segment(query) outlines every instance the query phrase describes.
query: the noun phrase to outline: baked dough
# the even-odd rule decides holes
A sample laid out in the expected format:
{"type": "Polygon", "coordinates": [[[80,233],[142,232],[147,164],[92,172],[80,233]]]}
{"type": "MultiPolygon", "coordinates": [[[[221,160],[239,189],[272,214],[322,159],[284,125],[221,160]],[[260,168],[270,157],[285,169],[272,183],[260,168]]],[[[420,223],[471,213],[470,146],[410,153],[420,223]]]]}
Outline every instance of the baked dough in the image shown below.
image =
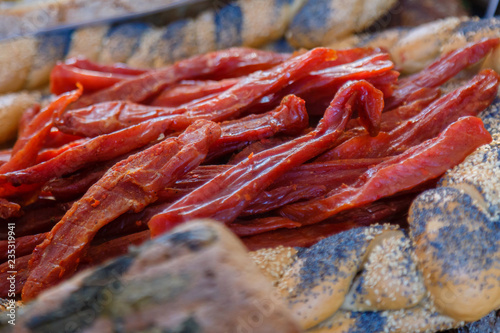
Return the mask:
{"type": "Polygon", "coordinates": [[[82,332],[214,332],[243,332],[253,330],[264,333],[282,332],[287,333],[300,332],[280,298],[273,292],[271,284],[251,261],[242,243],[226,228],[211,219],[184,224],[173,231],[130,251],[128,255],[113,260],[101,266],[86,271],[48,291],[19,311],[13,332],[63,332],[69,327],[80,328],[82,332]]]}

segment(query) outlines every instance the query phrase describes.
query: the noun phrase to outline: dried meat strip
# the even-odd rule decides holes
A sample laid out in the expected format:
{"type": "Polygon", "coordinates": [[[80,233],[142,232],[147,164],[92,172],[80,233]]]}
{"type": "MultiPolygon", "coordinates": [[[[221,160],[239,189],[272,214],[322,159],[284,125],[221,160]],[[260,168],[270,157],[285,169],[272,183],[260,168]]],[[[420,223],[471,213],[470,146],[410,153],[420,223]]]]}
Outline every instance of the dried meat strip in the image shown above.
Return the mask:
{"type": "Polygon", "coordinates": [[[319,197],[327,193],[328,191],[326,186],[322,185],[293,185],[278,187],[268,191],[263,192],[258,196],[241,212],[240,216],[247,216],[265,213],[281,207],[288,204],[303,200],[307,200],[319,197]]]}
{"type": "Polygon", "coordinates": [[[500,39],[494,38],[470,44],[460,49],[451,52],[437,60],[420,72],[403,79],[399,81],[399,86],[394,92],[393,96],[386,104],[386,109],[392,109],[404,103],[411,94],[417,90],[424,87],[431,88],[437,87],[441,85],[469,66],[475,64],[483,58],[500,43],[500,39]]]}
{"type": "MultiPolygon", "coordinates": [[[[20,237],[16,237],[15,242],[15,254],[16,258],[31,254],[35,247],[42,242],[46,237],[48,233],[42,233],[40,234],[31,235],[20,237]]],[[[0,262],[3,262],[7,260],[9,240],[0,240],[0,262]]]]}
{"type": "Polygon", "coordinates": [[[388,133],[382,131],[376,138],[365,135],[355,137],[345,142],[319,157],[317,161],[326,161],[336,159],[363,158],[389,156],[401,153],[407,149],[426,140],[434,137],[450,124],[463,116],[476,116],[490,104],[496,96],[500,77],[497,73],[488,69],[482,71],[463,86],[437,100],[417,115],[404,122],[388,133]]]}
{"type": "Polygon", "coordinates": [[[212,98],[205,99],[176,108],[163,108],[146,106],[122,101],[99,104],[86,108],[68,111],[60,117],[57,126],[62,132],[90,137],[112,132],[154,118],[166,116],[171,116],[172,125],[179,123],[183,125],[173,130],[182,130],[185,125],[197,119],[206,119],[218,122],[238,117],[244,109],[264,96],[275,92],[288,84],[305,76],[329,59],[334,58],[336,54],[334,50],[323,48],[316,48],[306,53],[288,60],[269,70],[252,73],[227,90],[212,98]]]}
{"type": "Polygon", "coordinates": [[[132,75],[104,72],[95,71],[79,68],[62,63],[58,63],[52,70],[50,76],[50,89],[51,93],[58,95],[73,90],[79,83],[83,87],[86,93],[97,91],[114,85],[119,82],[136,77],[139,73],[132,75]]]}
{"type": "MultiPolygon", "coordinates": [[[[419,114],[424,109],[437,99],[439,98],[441,93],[439,88],[422,88],[415,94],[403,105],[389,111],[384,112],[381,117],[381,127],[379,131],[388,132],[399,126],[402,122],[411,118],[419,114]]],[[[363,130],[358,118],[351,120],[348,124],[346,130],[363,130]]]]}
{"type": "Polygon", "coordinates": [[[239,82],[240,78],[232,78],[219,81],[182,81],[177,84],[167,88],[162,92],[152,101],[148,104],[153,106],[170,107],[178,107],[184,104],[212,95],[220,93],[230,88],[239,82]]]}
{"type": "Polygon", "coordinates": [[[227,121],[220,123],[222,134],[220,138],[212,148],[207,161],[219,156],[225,155],[245,146],[254,141],[271,137],[277,134],[288,135],[297,135],[309,126],[309,118],[303,100],[293,95],[289,95],[282,99],[280,104],[275,110],[263,114],[251,115],[235,120],[227,121]]]}
{"type": "MultiPolygon", "coordinates": [[[[17,237],[27,236],[48,231],[58,222],[70,207],[72,203],[61,203],[51,200],[39,199],[36,203],[23,207],[23,215],[14,219],[9,219],[5,222],[14,222],[16,226],[15,232],[17,237]]],[[[0,240],[8,240],[8,231],[7,223],[0,225],[0,240]]]]}
{"type": "MultiPolygon", "coordinates": [[[[373,117],[377,120],[383,108],[383,98],[382,93],[378,91],[366,81],[355,81],[346,84],[336,95],[329,108],[315,130],[284,144],[262,152],[237,164],[173,204],[166,210],[152,218],[148,223],[153,236],[156,236],[187,220],[200,217],[211,217],[226,223],[233,221],[249,204],[256,197],[278,177],[294,167],[299,165],[316,156],[330,147],[342,132],[350,118],[355,107],[361,106],[358,111],[360,115],[365,115],[368,120],[373,117]]],[[[376,128],[378,124],[369,124],[371,128],[376,128]]]]}
{"type": "Polygon", "coordinates": [[[2,219],[6,219],[12,217],[14,217],[19,215],[21,211],[21,207],[20,205],[16,203],[10,202],[6,199],[0,198],[0,218],[2,219]]]}
{"type": "Polygon", "coordinates": [[[357,180],[353,185],[334,190],[326,197],[312,200],[308,202],[298,203],[283,207],[280,211],[281,216],[306,224],[317,223],[341,211],[357,207],[414,187],[422,183],[440,176],[446,171],[459,163],[480,146],[491,141],[491,136],[487,131],[479,118],[473,117],[463,117],[451,125],[436,138],[428,140],[417,146],[411,148],[402,154],[385,161],[370,169],[357,180]]]}
{"type": "Polygon", "coordinates": [[[263,248],[271,248],[279,246],[302,247],[307,247],[311,246],[320,240],[330,236],[353,228],[372,225],[372,224],[392,221],[397,216],[401,217],[407,212],[415,196],[414,194],[380,200],[364,206],[341,212],[322,222],[312,225],[308,225],[292,229],[281,229],[241,238],[243,242],[251,252],[263,248]]]}
{"type": "MultiPolygon", "coordinates": [[[[210,151],[207,161],[218,156],[231,152],[242,145],[246,145],[250,142],[263,138],[269,137],[279,133],[290,134],[296,134],[300,132],[308,126],[308,118],[306,110],[301,99],[292,95],[284,98],[281,104],[274,110],[264,114],[247,116],[238,120],[229,121],[221,123],[221,136],[213,146],[210,151]]],[[[64,178],[57,178],[52,180],[44,186],[44,191],[59,198],[66,199],[72,199],[83,193],[112,165],[108,162],[101,166],[75,175],[64,178]]],[[[85,160],[80,156],[79,164],[85,160]]],[[[54,168],[48,169],[54,171],[54,168]]],[[[91,156],[95,158],[95,154],[91,156]]],[[[69,145],[76,144],[76,142],[69,145]]],[[[63,148],[60,149],[64,152],[63,148]]]]}
{"type": "Polygon", "coordinates": [[[290,229],[297,228],[302,225],[292,220],[277,216],[279,217],[272,217],[258,218],[250,220],[237,220],[227,226],[237,235],[243,237],[252,235],[256,235],[275,230],[280,229],[290,229]]]}
{"type": "Polygon", "coordinates": [[[53,125],[53,118],[55,114],[61,112],[71,103],[77,100],[83,92],[79,89],[63,95],[50,104],[36,115],[23,131],[23,135],[17,140],[13,148],[11,159],[0,167],[0,173],[4,173],[21,169],[28,167],[34,164],[40,149],[41,149],[47,136],[48,136],[53,125]]]}
{"type": "Polygon", "coordinates": [[[320,107],[320,112],[311,112],[315,114],[322,115],[336,93],[344,83],[350,80],[366,80],[374,85],[378,88],[379,84],[386,85],[395,83],[399,74],[393,71],[394,64],[389,60],[389,54],[374,54],[350,63],[343,63],[337,64],[336,61],[326,62],[333,65],[325,68],[326,64],[323,64],[323,69],[313,72],[282,90],[275,94],[264,97],[258,105],[252,106],[250,111],[254,113],[258,113],[262,110],[267,110],[275,105],[280,101],[282,97],[288,94],[294,94],[306,100],[308,104],[308,110],[310,114],[309,105],[318,102],[318,100],[326,100],[326,105],[320,107]]]}
{"type": "MultiPolygon", "coordinates": [[[[98,245],[92,245],[82,259],[78,271],[82,270],[102,263],[107,260],[126,254],[129,250],[130,245],[139,245],[151,237],[148,230],[110,240],[98,245]]],[[[16,259],[14,268],[15,274],[15,295],[20,294],[29,276],[29,262],[33,255],[29,254],[16,259]]],[[[8,279],[12,274],[13,269],[9,265],[8,261],[0,265],[0,297],[8,297],[10,289],[10,280],[8,279]]]]}
{"type": "Polygon", "coordinates": [[[28,276],[28,262],[32,255],[28,255],[16,258],[13,269],[10,262],[6,262],[0,265],[0,297],[4,298],[9,297],[10,287],[11,282],[10,278],[14,277],[14,284],[15,288],[14,291],[16,295],[20,293],[28,276]]]}
{"type": "Polygon", "coordinates": [[[76,202],[52,230],[46,240],[35,249],[33,258],[30,262],[31,273],[23,289],[23,299],[29,300],[45,289],[55,284],[65,277],[73,273],[78,265],[78,261],[99,229],[117,217],[129,211],[139,211],[157,199],[157,193],[160,189],[173,183],[181,176],[201,163],[208,152],[209,148],[220,137],[220,127],[215,123],[201,120],[195,123],[177,138],[169,138],[116,164],[94,185],[87,192],[82,199],[76,202]]]}
{"type": "Polygon", "coordinates": [[[259,70],[267,69],[279,64],[289,58],[289,55],[244,48],[232,48],[230,49],[213,52],[180,61],[170,66],[154,71],[149,72],[132,79],[122,81],[106,89],[101,90],[83,98],[74,105],[75,109],[106,101],[121,100],[126,100],[137,103],[142,102],[154,96],[170,85],[182,80],[197,79],[220,77],[235,77],[250,73],[259,70]]]}
{"type": "Polygon", "coordinates": [[[63,152],[50,160],[40,163],[29,168],[4,174],[0,174],[0,179],[1,191],[5,190],[5,186],[11,184],[29,184],[44,183],[55,177],[59,177],[76,171],[83,167],[92,163],[111,160],[118,157],[145,146],[159,138],[168,129],[172,122],[163,118],[161,119],[155,119],[109,134],[99,136],[90,140],[85,144],[76,146],[63,152]]]}

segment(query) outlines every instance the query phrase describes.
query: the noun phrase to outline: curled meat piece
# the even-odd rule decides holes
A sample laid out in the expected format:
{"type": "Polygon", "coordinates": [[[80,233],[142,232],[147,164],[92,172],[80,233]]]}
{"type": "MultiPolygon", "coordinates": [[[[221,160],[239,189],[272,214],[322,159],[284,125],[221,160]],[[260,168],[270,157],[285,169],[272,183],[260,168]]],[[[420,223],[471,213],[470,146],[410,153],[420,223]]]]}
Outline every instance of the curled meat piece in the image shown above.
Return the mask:
{"type": "Polygon", "coordinates": [[[13,148],[11,159],[0,167],[0,173],[4,173],[21,169],[31,166],[35,163],[38,154],[51,130],[55,116],[63,111],[71,103],[77,100],[82,95],[82,88],[65,94],[60,97],[38,113],[34,117],[24,128],[21,136],[16,142],[13,148]]]}
{"type": "Polygon", "coordinates": [[[78,261],[99,229],[117,217],[128,211],[138,212],[157,199],[157,192],[163,187],[171,185],[181,176],[201,163],[207,154],[210,147],[220,136],[220,127],[214,123],[206,121],[198,121],[177,138],[170,138],[145,150],[131,156],[112,167],[97,183],[93,185],[81,199],[77,201],[52,230],[42,244],[38,245],[30,262],[30,274],[23,290],[23,299],[27,300],[31,299],[41,291],[55,284],[73,273],[78,265],[78,261]]]}
{"type": "Polygon", "coordinates": [[[353,185],[331,191],[328,196],[306,202],[293,204],[280,209],[280,214],[284,217],[307,224],[319,222],[341,211],[368,203],[376,200],[414,187],[426,181],[440,176],[447,170],[463,161],[466,157],[479,147],[491,141],[491,136],[485,128],[481,120],[475,117],[464,117],[452,124],[436,138],[428,140],[414,147],[371,168],[360,177],[353,185]]]}
{"type": "Polygon", "coordinates": [[[265,96],[280,90],[283,86],[300,79],[319,67],[323,62],[336,57],[336,52],[330,49],[318,48],[290,59],[275,67],[266,71],[258,71],[243,78],[230,88],[215,96],[192,102],[176,108],[166,108],[147,106],[132,103],[128,100],[103,103],[79,109],[68,111],[61,116],[57,123],[58,127],[62,132],[92,137],[122,129],[149,119],[166,116],[172,116],[173,130],[182,130],[190,123],[197,119],[206,119],[218,122],[238,117],[242,111],[265,96]],[[180,123],[179,127],[174,125],[180,123]]]}
{"type": "Polygon", "coordinates": [[[383,106],[383,94],[365,81],[353,81],[345,85],[337,94],[315,130],[293,140],[250,157],[218,175],[213,179],[173,204],[163,212],[158,214],[149,221],[149,226],[154,237],[187,220],[199,217],[212,217],[222,222],[228,223],[232,221],[266,188],[280,175],[316,156],[332,146],[342,132],[350,118],[355,108],[359,107],[358,111],[368,129],[376,131],[383,106]]]}
{"type": "Polygon", "coordinates": [[[122,81],[106,89],[101,90],[83,98],[73,105],[74,108],[79,108],[106,101],[121,100],[126,100],[139,103],[153,96],[161,91],[168,86],[182,80],[211,77],[209,78],[234,77],[273,67],[287,59],[289,55],[263,51],[246,48],[232,48],[230,49],[213,52],[179,61],[173,65],[141,75],[137,77],[122,81]]]}
{"type": "Polygon", "coordinates": [[[405,121],[389,132],[382,132],[376,138],[365,135],[355,137],[334,148],[320,157],[317,161],[337,159],[377,157],[389,156],[399,154],[411,147],[435,136],[441,132],[450,124],[463,116],[476,116],[490,105],[496,95],[500,80],[500,76],[492,70],[483,70],[473,78],[465,85],[456,89],[435,101],[421,112],[413,117],[405,121]]]}

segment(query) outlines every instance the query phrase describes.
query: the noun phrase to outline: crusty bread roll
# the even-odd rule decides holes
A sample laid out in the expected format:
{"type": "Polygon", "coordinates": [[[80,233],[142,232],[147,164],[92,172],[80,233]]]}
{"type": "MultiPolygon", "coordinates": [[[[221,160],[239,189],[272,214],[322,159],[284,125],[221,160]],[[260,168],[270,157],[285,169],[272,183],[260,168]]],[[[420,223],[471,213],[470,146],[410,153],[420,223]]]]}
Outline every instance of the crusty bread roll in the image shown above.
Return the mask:
{"type": "Polygon", "coordinates": [[[353,282],[340,309],[354,311],[370,311],[399,310],[413,307],[420,303],[427,293],[420,273],[411,257],[412,251],[410,239],[406,237],[402,231],[397,231],[374,247],[369,254],[362,270],[353,282]]]}
{"type": "Polygon", "coordinates": [[[82,332],[118,332],[243,332],[247,331],[292,333],[300,331],[283,304],[273,291],[270,283],[250,260],[242,243],[227,229],[215,221],[204,220],[184,224],[171,232],[132,250],[128,255],[118,258],[99,267],[88,270],[44,293],[19,312],[13,332],[62,332],[71,327],[82,332]]]}
{"type": "Polygon", "coordinates": [[[374,0],[370,1],[358,0],[353,1],[337,0],[318,0],[316,1],[307,1],[300,11],[296,14],[291,22],[286,35],[288,41],[295,47],[305,47],[310,48],[327,44],[346,37],[363,30],[373,23],[395,5],[396,0],[374,0]]]}
{"type": "Polygon", "coordinates": [[[304,329],[312,328],[335,313],[343,303],[346,295],[356,274],[360,270],[372,248],[381,242],[385,237],[389,237],[392,233],[388,226],[375,226],[368,228],[354,229],[322,240],[312,247],[298,253],[296,260],[283,275],[278,287],[288,300],[290,309],[304,329]]]}

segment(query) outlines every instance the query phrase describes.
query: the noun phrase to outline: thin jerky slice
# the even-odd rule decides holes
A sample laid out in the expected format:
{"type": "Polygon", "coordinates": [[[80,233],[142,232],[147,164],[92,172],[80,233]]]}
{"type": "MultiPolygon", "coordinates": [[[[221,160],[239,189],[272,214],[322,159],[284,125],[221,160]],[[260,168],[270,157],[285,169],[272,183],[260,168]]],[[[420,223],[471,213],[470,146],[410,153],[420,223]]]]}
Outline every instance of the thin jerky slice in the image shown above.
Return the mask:
{"type": "MultiPolygon", "coordinates": [[[[227,121],[220,124],[222,133],[220,137],[212,147],[206,161],[226,153],[231,152],[242,145],[246,145],[250,142],[263,138],[270,137],[278,133],[291,134],[296,134],[300,132],[308,126],[308,117],[307,112],[301,99],[292,95],[284,98],[281,104],[274,110],[264,114],[247,116],[238,120],[227,121]]],[[[44,190],[59,198],[68,199],[72,199],[83,193],[94,183],[98,180],[111,165],[108,162],[103,165],[86,170],[81,173],[64,178],[57,178],[52,180],[44,186],[44,190]]],[[[55,168],[50,168],[44,167],[43,169],[54,174],[55,168]]],[[[77,167],[85,161],[82,156],[78,161],[77,167]]],[[[90,150],[88,158],[96,159],[96,154],[92,155],[90,150]]],[[[65,163],[66,169],[64,172],[72,171],[68,168],[68,163],[65,163]]],[[[87,148],[83,146],[80,151],[87,148]]],[[[58,177],[63,172],[58,172],[58,177]]],[[[48,163],[53,164],[55,160],[48,163]]],[[[112,153],[116,154],[116,150],[112,153]]]]}
{"type": "MultiPolygon", "coordinates": [[[[31,254],[35,247],[41,243],[46,237],[48,233],[42,233],[38,234],[20,237],[16,237],[15,242],[15,256],[19,257],[31,254]]],[[[2,240],[0,243],[0,262],[3,262],[7,260],[9,240],[2,240]]]]}
{"type": "MultiPolygon", "coordinates": [[[[415,93],[407,100],[406,104],[400,106],[394,109],[382,113],[381,120],[381,126],[380,131],[387,132],[391,131],[405,121],[419,114],[424,109],[437,99],[439,98],[441,93],[439,88],[422,88],[415,93]]],[[[363,130],[362,126],[358,118],[351,120],[348,124],[346,130],[363,130]]]]}
{"type": "Polygon", "coordinates": [[[368,226],[378,223],[393,221],[397,217],[402,217],[408,210],[415,196],[415,194],[401,196],[388,198],[371,203],[362,207],[355,208],[341,212],[320,223],[298,227],[293,229],[281,229],[241,238],[250,251],[254,251],[263,248],[271,248],[280,246],[301,247],[309,247],[322,239],[344,231],[363,226],[368,226]]]}
{"type": "Polygon", "coordinates": [[[138,103],[152,97],[170,85],[182,80],[219,76],[234,77],[269,68],[281,63],[289,57],[289,55],[263,51],[246,48],[232,48],[230,49],[208,53],[177,62],[174,64],[158,70],[149,72],[132,79],[122,81],[108,88],[96,92],[82,99],[74,104],[74,108],[79,108],[106,101],[121,100],[126,100],[138,103]]]}
{"type": "Polygon", "coordinates": [[[331,192],[329,196],[302,203],[298,203],[286,206],[279,211],[281,216],[307,224],[316,223],[344,210],[360,206],[414,187],[431,179],[438,177],[446,171],[459,163],[480,146],[491,141],[491,136],[487,131],[479,118],[473,117],[465,117],[452,124],[436,138],[426,141],[421,144],[370,169],[354,184],[331,192]]]}
{"type": "Polygon", "coordinates": [[[386,104],[386,109],[392,109],[404,103],[411,94],[417,90],[424,87],[431,88],[437,87],[441,85],[469,66],[478,62],[499,44],[500,39],[494,38],[470,44],[460,49],[453,51],[437,60],[420,72],[399,81],[399,87],[395,90],[393,95],[386,104]]]}
{"type": "Polygon", "coordinates": [[[239,82],[240,78],[232,78],[219,81],[209,81],[211,80],[203,81],[183,81],[164,90],[152,101],[147,105],[166,107],[178,107],[184,104],[209,96],[220,93],[230,88],[239,82]]]}
{"type": "MultiPolygon", "coordinates": [[[[64,132],[79,135],[91,137],[115,131],[157,117],[172,116],[172,122],[184,124],[192,122],[197,119],[206,119],[218,122],[235,118],[241,114],[242,110],[266,95],[271,94],[281,89],[286,85],[305,76],[329,59],[334,58],[336,54],[334,50],[323,48],[317,48],[287,61],[267,71],[261,71],[253,73],[242,79],[232,87],[212,98],[205,99],[176,108],[167,108],[153,107],[135,104],[125,101],[120,101],[100,104],[81,109],[69,111],[62,115],[58,121],[57,127],[64,132]]],[[[177,127],[173,130],[182,130],[182,127],[177,127]]]]}
{"type": "Polygon", "coordinates": [[[288,95],[283,99],[278,107],[273,111],[257,115],[250,115],[236,120],[232,120],[220,123],[222,133],[220,138],[212,148],[207,160],[230,153],[249,144],[251,142],[271,137],[277,134],[290,135],[297,135],[309,126],[309,118],[303,102],[301,99],[293,95],[288,95]]]}
{"type": "Polygon", "coordinates": [[[380,157],[395,155],[403,152],[413,146],[436,136],[450,124],[463,116],[476,116],[490,104],[496,96],[500,78],[498,74],[492,70],[487,69],[482,71],[478,74],[465,85],[442,97],[434,102],[420,113],[406,121],[388,133],[382,131],[376,138],[365,135],[354,137],[321,156],[317,161],[325,161],[337,159],[380,157]]]}
{"type": "Polygon", "coordinates": [[[14,203],[2,198],[0,198],[0,218],[2,219],[6,219],[12,217],[18,216],[21,210],[21,208],[19,204],[14,203]]]}
{"type": "Polygon", "coordinates": [[[12,156],[8,162],[0,166],[0,173],[4,173],[21,169],[31,166],[36,162],[37,156],[52,128],[54,115],[62,111],[71,103],[77,100],[82,95],[82,90],[79,89],[63,95],[39,112],[25,128],[21,137],[19,137],[14,146],[12,152],[12,156]]]}
{"type": "MultiPolygon", "coordinates": [[[[156,236],[187,220],[200,217],[212,217],[222,222],[228,223],[234,220],[249,204],[256,197],[278,177],[294,167],[299,165],[316,156],[330,147],[342,132],[350,118],[356,106],[363,105],[358,111],[368,119],[373,116],[377,119],[383,107],[383,100],[382,93],[365,81],[355,81],[346,84],[336,95],[329,108],[315,130],[289,142],[262,152],[234,166],[173,204],[168,209],[152,218],[148,223],[153,236],[156,236]]],[[[379,126],[375,122],[372,127],[379,126]]]]}
{"type": "Polygon", "coordinates": [[[241,237],[252,235],[256,235],[278,229],[284,229],[282,228],[291,229],[296,228],[301,226],[301,224],[286,218],[281,217],[277,216],[278,217],[272,217],[258,218],[250,220],[237,220],[227,226],[236,234],[241,237]]]}
{"type": "Polygon", "coordinates": [[[171,122],[165,122],[164,119],[154,119],[123,130],[106,135],[99,136],[90,140],[86,144],[73,147],[65,151],[53,158],[49,160],[25,169],[4,174],[0,174],[0,183],[2,186],[1,190],[4,191],[6,186],[10,183],[15,185],[43,183],[53,178],[68,174],[92,163],[109,160],[120,156],[142,147],[154,141],[167,130],[171,122]]]}
{"type": "Polygon", "coordinates": [[[46,240],[35,249],[33,258],[30,262],[31,273],[23,290],[23,299],[30,300],[43,290],[55,284],[74,272],[80,258],[99,229],[117,217],[129,211],[140,211],[149,204],[155,201],[158,190],[173,183],[181,176],[201,163],[206,155],[210,147],[220,137],[220,127],[214,123],[206,121],[198,121],[177,138],[170,138],[148,149],[131,156],[127,159],[116,164],[77,202],[72,207],[52,230],[46,240]]]}

